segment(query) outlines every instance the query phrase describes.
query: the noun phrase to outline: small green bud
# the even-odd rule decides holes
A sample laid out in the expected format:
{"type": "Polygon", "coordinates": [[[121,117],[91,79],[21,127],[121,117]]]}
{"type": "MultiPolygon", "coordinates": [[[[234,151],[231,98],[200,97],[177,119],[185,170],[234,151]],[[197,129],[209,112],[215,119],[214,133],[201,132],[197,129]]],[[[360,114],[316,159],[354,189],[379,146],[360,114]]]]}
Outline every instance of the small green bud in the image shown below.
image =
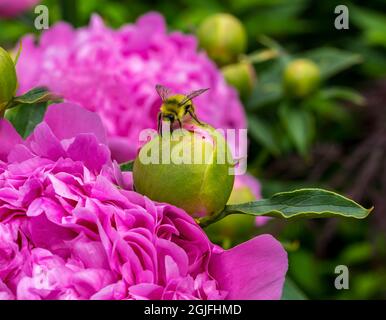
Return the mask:
{"type": "Polygon", "coordinates": [[[205,49],[211,59],[213,59],[218,65],[225,65],[237,61],[237,57],[241,54],[245,52],[247,44],[247,39],[246,32],[242,23],[235,17],[229,14],[217,14],[210,16],[202,22],[198,29],[197,34],[199,41],[201,47],[205,49]]]}
{"type": "Polygon", "coordinates": [[[234,182],[233,168],[234,164],[232,159],[229,160],[230,151],[226,142],[222,135],[209,126],[205,125],[194,131],[190,130],[176,130],[170,135],[157,136],[142,147],[134,163],[133,170],[133,175],[135,190],[155,201],[170,203],[183,209],[195,218],[214,214],[222,210],[228,201],[234,182]]]}
{"type": "Polygon", "coordinates": [[[320,84],[321,78],[319,67],[312,61],[307,59],[298,59],[291,62],[286,66],[283,77],[285,90],[289,95],[294,97],[301,98],[305,97],[316,90],[320,84]]]}
{"type": "Polygon", "coordinates": [[[223,67],[222,70],[224,77],[228,83],[236,88],[239,93],[240,97],[244,99],[250,96],[252,90],[256,83],[257,79],[255,71],[253,66],[250,62],[246,61],[241,61],[241,62],[223,67]]]}
{"type": "Polygon", "coordinates": [[[0,47],[0,115],[5,107],[9,101],[13,98],[16,92],[17,86],[17,79],[15,65],[11,57],[7,51],[0,47]]]}

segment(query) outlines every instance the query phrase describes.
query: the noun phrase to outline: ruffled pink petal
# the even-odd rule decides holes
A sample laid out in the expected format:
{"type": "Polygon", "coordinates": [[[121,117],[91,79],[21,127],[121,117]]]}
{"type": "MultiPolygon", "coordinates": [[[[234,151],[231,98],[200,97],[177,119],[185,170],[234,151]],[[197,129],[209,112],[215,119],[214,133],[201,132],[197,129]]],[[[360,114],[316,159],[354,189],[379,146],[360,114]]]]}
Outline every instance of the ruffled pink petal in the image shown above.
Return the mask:
{"type": "Polygon", "coordinates": [[[114,281],[114,277],[112,273],[107,270],[101,269],[93,269],[89,268],[78,272],[74,274],[71,278],[70,284],[79,295],[84,299],[88,299],[97,292],[109,285],[114,281]]]}
{"type": "Polygon", "coordinates": [[[105,287],[96,293],[89,299],[93,300],[121,300],[126,298],[128,293],[127,286],[123,281],[118,281],[117,283],[111,284],[105,287]]]}
{"type": "Polygon", "coordinates": [[[68,148],[67,153],[70,158],[77,161],[82,161],[89,170],[93,172],[100,172],[103,166],[107,164],[110,160],[110,154],[109,150],[107,146],[103,144],[99,144],[96,138],[93,134],[79,134],[74,140],[72,144],[68,148]]]}
{"type": "Polygon", "coordinates": [[[99,143],[107,144],[105,129],[98,115],[74,104],[68,103],[58,103],[50,106],[45,114],[44,121],[50,128],[55,135],[60,140],[69,139],[74,137],[81,133],[92,133],[98,139],[99,143]]]}
{"type": "Polygon", "coordinates": [[[131,143],[127,141],[127,139],[119,137],[110,137],[109,140],[108,144],[112,155],[112,158],[116,160],[118,163],[122,163],[127,161],[127,159],[133,159],[136,157],[137,149],[136,141],[135,143],[131,143]]]}
{"type": "Polygon", "coordinates": [[[233,300],[281,299],[282,290],[288,265],[287,255],[281,244],[270,235],[261,235],[229,250],[214,253],[210,262],[210,272],[218,282],[221,289],[228,292],[226,299],[233,300]]]}
{"type": "Polygon", "coordinates": [[[0,160],[6,161],[9,153],[15,146],[16,145],[22,143],[22,139],[15,129],[14,128],[8,121],[4,119],[0,119],[0,160]]]}
{"type": "Polygon", "coordinates": [[[128,291],[132,298],[136,300],[161,300],[164,289],[160,286],[155,284],[148,283],[144,283],[142,284],[135,285],[130,287],[128,291]]]}
{"type": "Polygon", "coordinates": [[[32,135],[28,138],[32,151],[38,155],[55,161],[61,158],[66,156],[66,153],[61,143],[58,139],[53,133],[49,126],[44,122],[37,125],[32,135]]]}
{"type": "Polygon", "coordinates": [[[4,282],[0,279],[0,301],[3,300],[14,300],[15,298],[15,297],[11,290],[6,286],[4,282]]]}

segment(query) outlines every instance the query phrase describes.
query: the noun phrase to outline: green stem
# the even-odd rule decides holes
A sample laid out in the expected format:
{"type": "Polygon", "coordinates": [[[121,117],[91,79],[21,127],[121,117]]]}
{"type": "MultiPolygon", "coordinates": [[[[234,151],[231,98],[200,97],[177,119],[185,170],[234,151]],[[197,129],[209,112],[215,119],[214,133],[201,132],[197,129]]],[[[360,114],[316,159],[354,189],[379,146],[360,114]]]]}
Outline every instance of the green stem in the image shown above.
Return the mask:
{"type": "Polygon", "coordinates": [[[10,100],[10,101],[2,105],[0,105],[0,119],[5,117],[5,111],[11,107],[12,105],[13,99],[10,100]]]}
{"type": "Polygon", "coordinates": [[[228,215],[232,213],[228,211],[226,206],[223,210],[213,215],[197,219],[196,220],[199,225],[203,228],[204,228],[222,219],[228,215]]]}
{"type": "Polygon", "coordinates": [[[78,26],[77,7],[77,0],[60,0],[60,6],[62,15],[62,19],[69,22],[74,26],[78,26]]]}

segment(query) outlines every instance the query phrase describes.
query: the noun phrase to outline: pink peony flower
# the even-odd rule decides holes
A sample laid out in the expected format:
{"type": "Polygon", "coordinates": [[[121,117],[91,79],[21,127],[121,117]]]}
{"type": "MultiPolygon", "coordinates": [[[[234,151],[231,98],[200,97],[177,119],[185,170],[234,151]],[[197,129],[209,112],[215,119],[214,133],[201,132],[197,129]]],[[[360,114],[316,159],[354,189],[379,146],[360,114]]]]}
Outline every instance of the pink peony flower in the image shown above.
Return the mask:
{"type": "Polygon", "coordinates": [[[97,115],[71,104],[65,103],[50,106],[43,121],[26,141],[22,141],[10,124],[4,119],[0,119],[0,299],[276,299],[280,298],[287,266],[287,256],[279,242],[269,235],[262,235],[227,251],[213,245],[193,219],[181,209],[162,203],[156,203],[133,191],[131,185],[131,173],[121,173],[117,164],[111,160],[104,129],[97,115]]]}
{"type": "Polygon", "coordinates": [[[139,132],[146,128],[156,128],[156,121],[161,101],[155,90],[155,85],[161,83],[179,93],[187,93],[193,89],[210,88],[208,92],[195,99],[199,118],[217,128],[246,128],[246,121],[244,112],[235,90],[226,84],[220,72],[204,52],[197,52],[197,42],[194,36],[183,34],[179,32],[168,33],[162,16],[156,13],[148,13],[138,19],[136,23],[125,25],[120,30],[113,30],[105,26],[100,16],[94,15],[89,26],[76,30],[66,23],[59,23],[43,33],[39,44],[35,44],[34,36],[27,36],[22,39],[23,49],[17,67],[21,93],[38,85],[48,86],[51,90],[63,96],[68,101],[75,102],[90,110],[98,112],[107,130],[110,146],[114,156],[120,162],[135,158],[139,132]]]}
{"type": "Polygon", "coordinates": [[[39,3],[41,1],[39,0],[0,0],[0,17],[12,17],[16,16],[21,13],[28,10],[39,3]]]}

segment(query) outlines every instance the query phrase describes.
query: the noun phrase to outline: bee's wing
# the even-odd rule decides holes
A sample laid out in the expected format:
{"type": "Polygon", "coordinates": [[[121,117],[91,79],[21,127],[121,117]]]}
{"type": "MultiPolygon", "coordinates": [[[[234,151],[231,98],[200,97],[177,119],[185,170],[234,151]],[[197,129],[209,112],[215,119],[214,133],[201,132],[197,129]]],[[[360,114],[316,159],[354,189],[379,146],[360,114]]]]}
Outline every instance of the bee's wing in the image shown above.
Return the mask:
{"type": "Polygon", "coordinates": [[[201,89],[193,91],[187,95],[185,99],[182,100],[179,104],[179,105],[183,105],[190,100],[191,100],[196,97],[200,95],[210,89],[208,88],[204,88],[206,89],[201,89]]]}
{"type": "Polygon", "coordinates": [[[155,88],[160,97],[161,97],[162,101],[165,101],[168,97],[170,95],[171,91],[170,89],[162,85],[158,84],[157,84],[155,88]]]}

